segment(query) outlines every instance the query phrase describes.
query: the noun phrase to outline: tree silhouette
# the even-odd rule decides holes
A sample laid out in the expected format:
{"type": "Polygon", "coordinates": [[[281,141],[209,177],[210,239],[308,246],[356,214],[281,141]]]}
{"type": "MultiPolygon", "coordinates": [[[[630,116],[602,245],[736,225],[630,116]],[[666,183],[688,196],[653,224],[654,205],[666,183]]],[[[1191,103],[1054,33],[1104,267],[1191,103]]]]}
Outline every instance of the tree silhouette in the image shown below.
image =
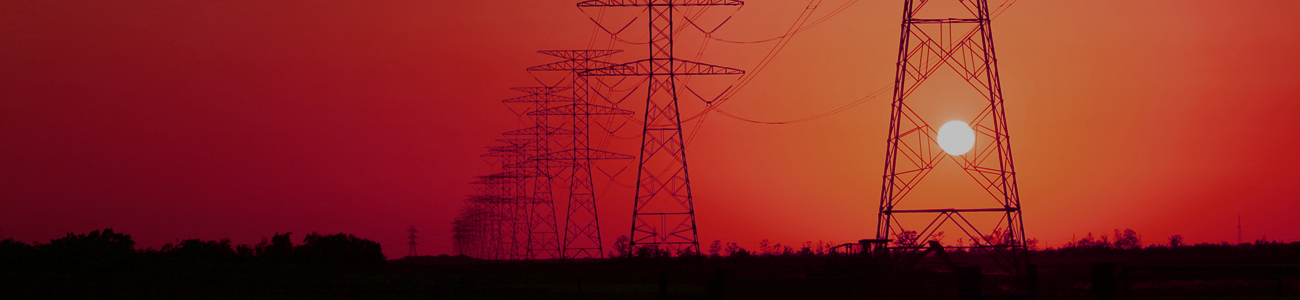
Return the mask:
{"type": "Polygon", "coordinates": [[[1062,248],[1085,249],[1108,249],[1112,247],[1108,237],[1104,233],[1098,237],[1094,237],[1093,233],[1089,232],[1086,236],[1081,239],[1068,243],[1062,248]]]}
{"type": "Polygon", "coordinates": [[[710,244],[709,251],[709,256],[714,258],[719,257],[720,254],[723,249],[723,245],[721,241],[719,240],[715,240],[710,244]]]}
{"type": "Polygon", "coordinates": [[[631,257],[632,251],[629,244],[630,240],[627,235],[623,235],[618,237],[615,241],[615,247],[616,255],[613,257],[620,257],[624,258],[631,257]]]}
{"type": "Polygon", "coordinates": [[[292,232],[287,232],[282,234],[277,233],[268,241],[265,237],[253,250],[259,258],[270,261],[287,261],[292,254],[294,247],[290,238],[292,232]]]}
{"type": "Polygon", "coordinates": [[[736,259],[742,259],[747,258],[751,256],[751,253],[745,249],[741,248],[738,248],[735,252],[730,255],[729,258],[736,259]]]}
{"type": "Polygon", "coordinates": [[[294,255],[307,262],[330,263],[383,264],[386,259],[382,252],[381,246],[376,242],[341,233],[330,235],[322,235],[314,232],[304,237],[303,245],[293,248],[294,255]]]}
{"type": "Polygon", "coordinates": [[[35,255],[35,248],[25,243],[20,242],[11,238],[0,240],[0,268],[10,268],[32,263],[35,255]]]}
{"type": "Polygon", "coordinates": [[[654,244],[649,244],[647,245],[638,246],[635,251],[634,256],[640,258],[662,258],[671,256],[671,252],[667,249],[663,249],[654,244]]]}
{"type": "MultiPolygon", "coordinates": [[[[1061,249],[1091,249],[1093,250],[1106,249],[1137,250],[1143,248],[1140,235],[1131,229],[1126,229],[1122,231],[1116,229],[1114,232],[1114,242],[1111,241],[1111,237],[1104,234],[1094,237],[1094,233],[1090,232],[1083,238],[1066,244],[1061,249]]],[[[1034,243],[1036,248],[1037,241],[1035,238],[1034,243]]]]}
{"type": "Polygon", "coordinates": [[[1114,248],[1129,250],[1137,249],[1141,249],[1142,247],[1141,237],[1133,229],[1126,229],[1122,232],[1116,228],[1114,231],[1114,248]]]}
{"type": "Polygon", "coordinates": [[[937,231],[930,234],[929,239],[927,239],[927,241],[931,241],[942,242],[945,232],[943,231],[937,231]]]}
{"type": "Polygon", "coordinates": [[[49,243],[39,246],[40,251],[56,266],[65,267],[106,267],[128,263],[135,255],[134,247],[135,243],[129,235],[114,232],[111,228],[102,231],[98,230],[85,234],[79,234],[68,233],[65,237],[53,240],[49,243]]]}
{"type": "Polygon", "coordinates": [[[810,241],[805,241],[802,246],[797,253],[797,255],[802,256],[810,256],[814,255],[813,248],[814,247],[812,242],[810,241]]]}
{"type": "Polygon", "coordinates": [[[729,242],[726,247],[725,250],[726,256],[730,257],[734,255],[739,251],[743,250],[737,243],[733,242],[729,242]]]}
{"type": "Polygon", "coordinates": [[[911,247],[916,246],[919,238],[919,234],[915,231],[911,230],[904,230],[899,234],[897,235],[897,239],[896,243],[901,246],[906,247],[911,247]]]}
{"type": "Polygon", "coordinates": [[[196,263],[226,263],[235,261],[238,257],[238,255],[232,246],[229,239],[223,239],[219,241],[204,241],[197,239],[183,240],[177,245],[167,244],[162,247],[159,252],[164,256],[173,261],[196,263]]]}

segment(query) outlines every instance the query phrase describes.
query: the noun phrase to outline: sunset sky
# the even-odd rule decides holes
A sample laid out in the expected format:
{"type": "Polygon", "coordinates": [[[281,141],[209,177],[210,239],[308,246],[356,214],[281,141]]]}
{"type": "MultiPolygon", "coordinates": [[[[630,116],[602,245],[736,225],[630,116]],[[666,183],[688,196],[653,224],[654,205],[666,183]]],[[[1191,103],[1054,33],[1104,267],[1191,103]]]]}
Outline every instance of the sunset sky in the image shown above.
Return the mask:
{"type": "MultiPolygon", "coordinates": [[[[538,85],[525,68],[555,61],[536,50],[606,48],[609,39],[573,1],[139,1],[7,1],[0,3],[0,238],[45,242],[67,233],[109,228],[131,234],[142,248],[195,237],[253,244],[277,232],[349,233],[382,243],[389,258],[405,256],[408,225],[421,230],[420,254],[451,253],[450,225],[476,177],[497,171],[481,154],[505,132],[530,125],[499,100],[522,95],[508,87],[538,85]]],[[[1056,247],[1084,234],[1132,228],[1150,244],[1180,233],[1188,243],[1236,241],[1239,214],[1244,240],[1300,241],[1300,127],[1294,118],[1300,111],[1300,25],[1293,21],[1300,8],[1298,1],[1061,1],[1021,0],[992,22],[1028,237],[1056,247]]],[[[821,240],[844,242],[874,237],[889,110],[887,94],[828,117],[797,124],[767,125],[744,122],[714,113],[690,123],[688,154],[701,240],[735,242],[752,249],[763,239],[790,244],[821,240]]],[[[739,117],[767,121],[794,120],[830,111],[893,84],[902,1],[824,0],[812,13],[814,21],[849,3],[843,11],[792,37],[763,71],[720,108],[739,117]]],[[[751,41],[783,35],[810,1],[751,0],[713,35],[726,40],[751,41]]],[[[629,231],[634,165],[612,181],[598,178],[602,228],[607,246],[629,231]]],[[[711,41],[698,60],[751,71],[777,43],[734,44],[711,41]]],[[[637,124],[631,123],[603,143],[616,151],[635,155],[637,124]]],[[[641,59],[646,46],[615,43],[614,63],[641,59]]],[[[702,33],[684,32],[686,56],[695,60],[702,33]]],[[[699,100],[682,98],[684,116],[695,115],[703,106],[699,100]]],[[[622,104],[629,110],[644,106],[642,95],[622,104]]],[[[615,173],[625,165],[601,164],[601,171],[615,173]]],[[[963,113],[940,111],[959,119],[963,113]]]]}

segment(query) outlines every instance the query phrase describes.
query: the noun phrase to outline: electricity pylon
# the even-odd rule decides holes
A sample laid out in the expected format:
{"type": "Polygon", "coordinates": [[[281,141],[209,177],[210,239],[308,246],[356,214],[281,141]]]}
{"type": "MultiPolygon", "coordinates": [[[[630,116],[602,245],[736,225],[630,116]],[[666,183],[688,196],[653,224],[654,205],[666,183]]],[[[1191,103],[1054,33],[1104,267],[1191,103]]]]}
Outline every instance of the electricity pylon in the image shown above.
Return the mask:
{"type": "Polygon", "coordinates": [[[591,167],[593,160],[618,159],[632,159],[632,156],[594,149],[589,146],[590,117],[594,115],[632,115],[632,111],[592,104],[592,100],[602,97],[590,84],[590,77],[580,75],[580,72],[606,67],[613,64],[594,59],[622,52],[618,50],[544,50],[537,52],[564,59],[563,61],[530,67],[528,71],[564,71],[572,86],[572,104],[532,112],[528,114],[542,118],[549,115],[566,116],[570,117],[568,124],[572,138],[560,150],[533,157],[539,161],[566,163],[569,167],[566,173],[568,181],[568,201],[566,210],[563,240],[561,244],[561,257],[567,259],[604,258],[595,191],[592,178],[591,167]]]}
{"type": "MultiPolygon", "coordinates": [[[[554,175],[553,168],[558,166],[552,162],[536,158],[549,152],[550,143],[555,135],[572,135],[574,131],[551,126],[546,115],[532,115],[534,119],[534,127],[507,132],[506,135],[531,136],[535,140],[519,149],[528,159],[507,167],[530,171],[532,184],[531,195],[520,198],[521,228],[516,232],[524,236],[523,259],[554,258],[561,258],[559,234],[555,214],[554,198],[552,188],[554,175]]],[[[544,111],[560,103],[572,103],[574,99],[554,94],[565,90],[570,87],[517,87],[512,89],[527,93],[528,95],[503,100],[504,103],[533,103],[532,112],[544,111]]]]}
{"type": "Polygon", "coordinates": [[[416,246],[417,244],[416,240],[417,236],[416,235],[417,231],[413,225],[407,230],[409,234],[408,236],[409,240],[408,244],[409,248],[407,257],[413,257],[417,256],[416,246]]]}
{"type": "Polygon", "coordinates": [[[742,70],[674,58],[674,12],[677,7],[700,6],[741,6],[744,2],[732,0],[592,0],[578,3],[578,7],[647,7],[649,30],[649,58],[632,62],[583,72],[586,76],[648,76],[649,82],[644,118],[637,184],[629,246],[634,250],[639,246],[693,254],[699,254],[698,234],[683,139],[677,93],[678,77],[690,75],[742,75],[742,70]]]}
{"type": "Polygon", "coordinates": [[[959,228],[970,240],[973,245],[943,246],[949,249],[958,248],[987,255],[1003,271],[1018,276],[1025,274],[1027,259],[1026,244],[1014,168],[992,35],[990,10],[986,0],[959,0],[963,10],[951,3],[960,16],[922,17],[917,15],[928,2],[932,8],[940,1],[906,0],[904,9],[885,165],[879,210],[877,241],[889,241],[888,252],[898,258],[915,261],[926,247],[921,244],[931,239],[940,227],[950,224],[959,228]],[[909,106],[909,97],[920,85],[937,72],[945,69],[954,71],[980,94],[988,104],[969,122],[975,133],[975,146],[967,153],[952,156],[936,149],[936,131],[909,106]],[[983,201],[962,199],[962,207],[903,209],[896,208],[924,177],[949,156],[966,173],[993,199],[983,201]],[[906,228],[898,219],[913,215],[921,216],[919,224],[926,224],[926,216],[934,216],[925,227],[906,228]],[[997,220],[996,225],[977,226],[971,221],[974,216],[988,220],[997,220]]]}
{"type": "Polygon", "coordinates": [[[491,220],[486,223],[488,238],[486,259],[515,259],[523,256],[526,241],[526,237],[521,237],[523,221],[526,217],[521,208],[531,200],[526,195],[526,179],[538,176],[525,166],[528,149],[535,146],[533,139],[497,139],[510,145],[493,147],[482,157],[497,157],[503,166],[503,172],[484,176],[477,176],[480,180],[472,183],[483,186],[482,196],[476,197],[474,201],[482,203],[490,215],[485,216],[491,220]]]}

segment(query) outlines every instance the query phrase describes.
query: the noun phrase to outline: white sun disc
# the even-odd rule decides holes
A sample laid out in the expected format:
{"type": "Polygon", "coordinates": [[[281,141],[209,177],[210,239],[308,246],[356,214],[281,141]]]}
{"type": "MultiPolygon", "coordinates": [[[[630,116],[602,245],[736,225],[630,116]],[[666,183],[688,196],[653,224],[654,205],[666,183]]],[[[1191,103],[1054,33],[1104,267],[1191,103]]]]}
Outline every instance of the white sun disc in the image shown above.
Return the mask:
{"type": "Polygon", "coordinates": [[[939,145],[943,150],[951,155],[962,155],[966,153],[973,147],[975,140],[975,134],[968,124],[964,122],[955,120],[945,123],[939,130],[937,136],[937,141],[939,145]]]}

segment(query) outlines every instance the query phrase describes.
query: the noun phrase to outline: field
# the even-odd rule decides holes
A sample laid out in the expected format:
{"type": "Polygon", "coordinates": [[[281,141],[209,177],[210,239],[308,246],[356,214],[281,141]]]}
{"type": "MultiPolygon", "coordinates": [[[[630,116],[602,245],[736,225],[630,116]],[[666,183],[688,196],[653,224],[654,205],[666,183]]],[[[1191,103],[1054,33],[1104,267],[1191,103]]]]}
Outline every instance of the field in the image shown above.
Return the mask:
{"type": "Polygon", "coordinates": [[[1011,276],[971,253],[949,253],[957,269],[936,257],[928,257],[909,267],[901,267],[893,260],[873,260],[861,257],[816,255],[812,253],[775,255],[732,255],[728,257],[625,257],[601,260],[554,260],[510,261],[480,260],[462,256],[424,256],[384,260],[373,242],[342,235],[310,235],[303,245],[290,245],[286,234],[259,245],[234,247],[223,241],[187,241],[159,249],[132,250],[128,236],[109,232],[63,238],[35,246],[9,242],[0,247],[0,299],[165,299],[188,298],[227,299],[655,299],[1169,299],[1300,299],[1295,283],[1300,274],[1300,243],[1209,244],[1175,247],[1156,246],[1121,248],[1113,246],[1076,247],[1029,252],[1033,276],[1011,276]]]}

